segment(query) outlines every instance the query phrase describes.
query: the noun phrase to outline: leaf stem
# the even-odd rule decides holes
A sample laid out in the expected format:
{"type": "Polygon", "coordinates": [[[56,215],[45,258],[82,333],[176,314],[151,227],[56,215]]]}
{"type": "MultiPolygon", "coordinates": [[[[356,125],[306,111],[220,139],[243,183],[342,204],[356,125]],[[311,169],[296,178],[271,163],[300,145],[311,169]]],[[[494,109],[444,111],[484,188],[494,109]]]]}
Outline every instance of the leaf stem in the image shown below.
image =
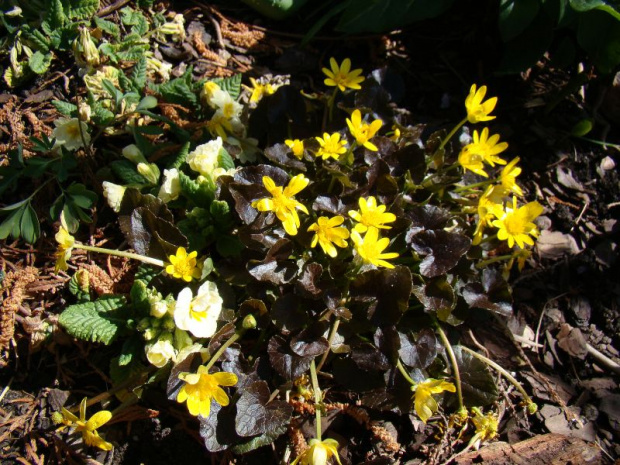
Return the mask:
{"type": "Polygon", "coordinates": [[[145,263],[160,267],[165,267],[164,261],[135,253],[116,250],[87,245],[79,243],[74,243],[73,248],[89,251],[108,254],[109,255],[118,256],[141,261],[145,263]]]}
{"type": "Polygon", "coordinates": [[[513,257],[512,253],[511,255],[506,255],[496,256],[480,262],[476,264],[476,268],[483,268],[491,264],[513,258],[513,257]]]}
{"type": "Polygon", "coordinates": [[[407,372],[400,359],[400,357],[397,361],[397,365],[396,365],[398,369],[406,380],[413,386],[417,384],[410,376],[407,372]]]}
{"type": "Polygon", "coordinates": [[[245,331],[246,330],[242,328],[234,333],[225,343],[221,345],[212,357],[211,357],[206,365],[207,372],[215,363],[228,347],[238,340],[242,336],[245,331]]]}
{"type": "Polygon", "coordinates": [[[445,146],[454,135],[467,121],[467,117],[466,117],[456,125],[447,135],[442,141],[440,145],[436,151],[437,152],[443,149],[445,146]]]}
{"type": "Polygon", "coordinates": [[[320,370],[325,362],[327,357],[331,351],[331,347],[339,326],[340,322],[340,318],[336,317],[331,328],[328,338],[328,348],[324,353],[317,367],[317,371],[321,371],[320,370]]]}
{"type": "Polygon", "coordinates": [[[462,385],[461,380],[460,373],[455,355],[452,346],[445,333],[438,322],[435,322],[435,326],[440,337],[444,345],[452,366],[453,370],[454,377],[456,382],[456,387],[459,407],[459,411],[463,410],[464,408],[462,389],[462,385]]]}
{"type": "Polygon", "coordinates": [[[321,411],[320,407],[321,401],[321,393],[318,381],[316,365],[314,359],[313,359],[310,366],[311,379],[313,387],[315,402],[316,424],[316,439],[320,442],[322,439],[322,434],[321,411]]]}

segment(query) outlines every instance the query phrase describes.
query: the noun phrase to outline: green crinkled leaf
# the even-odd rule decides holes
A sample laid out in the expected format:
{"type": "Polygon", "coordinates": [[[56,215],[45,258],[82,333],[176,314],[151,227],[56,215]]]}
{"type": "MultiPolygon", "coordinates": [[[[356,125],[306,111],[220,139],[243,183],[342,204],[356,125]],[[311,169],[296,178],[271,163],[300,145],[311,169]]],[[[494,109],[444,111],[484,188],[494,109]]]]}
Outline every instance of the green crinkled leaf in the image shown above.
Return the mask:
{"type": "Polygon", "coordinates": [[[230,155],[226,150],[222,148],[219,152],[218,155],[218,166],[224,169],[229,170],[233,169],[235,168],[235,164],[233,159],[230,155]]]}
{"type": "Polygon", "coordinates": [[[38,51],[31,55],[28,61],[28,65],[33,72],[37,74],[44,74],[48,69],[51,63],[52,57],[51,53],[47,53],[45,54],[39,51],[38,51]]]}
{"type": "Polygon", "coordinates": [[[116,176],[118,177],[122,184],[135,185],[143,185],[147,183],[146,179],[139,173],[137,172],[134,164],[127,160],[116,160],[108,164],[116,176]]]}
{"type": "Polygon", "coordinates": [[[50,103],[55,107],[57,111],[66,116],[74,116],[77,112],[77,106],[71,103],[63,101],[58,100],[54,100],[50,103]]]}
{"type": "Polygon", "coordinates": [[[44,25],[44,29],[48,29],[50,31],[55,30],[63,26],[67,19],[64,12],[63,6],[61,0],[53,0],[48,3],[49,9],[45,17],[44,25]]]}
{"type": "Polygon", "coordinates": [[[103,107],[100,102],[96,102],[96,104],[91,107],[93,112],[92,117],[93,122],[98,125],[105,126],[109,125],[113,123],[115,118],[115,114],[109,110],[103,107]]]}
{"type": "Polygon", "coordinates": [[[164,100],[170,103],[175,103],[196,108],[198,104],[198,97],[192,86],[191,67],[189,67],[187,71],[180,77],[158,85],[151,85],[152,89],[163,97],[164,100]]]}
{"type": "Polygon", "coordinates": [[[205,183],[199,183],[193,180],[182,172],[179,172],[179,177],[181,189],[181,193],[195,204],[204,207],[208,206],[214,198],[214,190],[215,186],[212,188],[205,183]]]}
{"type": "Polygon", "coordinates": [[[498,397],[498,390],[493,376],[486,364],[465,351],[461,350],[461,346],[452,346],[459,370],[461,379],[464,403],[467,407],[491,405],[498,397]]]}
{"type": "Polygon", "coordinates": [[[148,299],[149,295],[147,285],[144,281],[136,279],[133,284],[131,288],[130,293],[131,302],[137,314],[149,314],[150,304],[148,299]]]}
{"type": "Polygon", "coordinates": [[[185,162],[189,153],[190,145],[190,141],[184,143],[180,150],[168,164],[168,169],[179,169],[185,162]]]}
{"type": "Polygon", "coordinates": [[[213,79],[213,83],[214,82],[222,89],[226,91],[230,94],[232,98],[236,100],[240,96],[241,88],[242,74],[237,74],[227,78],[213,79]]]}
{"type": "Polygon", "coordinates": [[[100,4],[99,0],[64,0],[65,4],[65,11],[67,16],[72,19],[88,19],[94,15],[99,10],[100,4]]]}
{"type": "Polygon", "coordinates": [[[100,342],[106,345],[111,344],[125,324],[125,318],[118,316],[117,311],[125,305],[126,301],[123,296],[104,296],[96,301],[73,305],[66,308],[59,317],[59,322],[71,336],[91,342],[100,342]]]}
{"type": "Polygon", "coordinates": [[[144,351],[144,342],[139,335],[135,335],[125,340],[123,344],[120,355],[118,359],[118,365],[122,367],[126,366],[140,359],[141,355],[144,351]]]}
{"type": "Polygon", "coordinates": [[[93,19],[97,27],[108,34],[117,39],[120,35],[120,30],[117,24],[111,21],[106,20],[98,17],[99,16],[94,16],[93,19]]]}
{"type": "Polygon", "coordinates": [[[38,29],[33,29],[27,25],[22,25],[22,33],[26,39],[34,43],[34,44],[42,53],[47,53],[51,44],[49,38],[38,29]]]}

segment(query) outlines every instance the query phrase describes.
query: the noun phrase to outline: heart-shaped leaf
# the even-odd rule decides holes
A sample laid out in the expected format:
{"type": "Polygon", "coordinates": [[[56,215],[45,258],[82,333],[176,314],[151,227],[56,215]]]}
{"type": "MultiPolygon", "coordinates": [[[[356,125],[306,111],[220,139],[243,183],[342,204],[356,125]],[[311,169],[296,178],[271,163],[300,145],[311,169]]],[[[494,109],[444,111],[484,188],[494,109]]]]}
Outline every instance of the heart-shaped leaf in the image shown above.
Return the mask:
{"type": "Polygon", "coordinates": [[[508,317],[512,312],[512,297],[509,285],[502,276],[500,271],[488,268],[483,270],[482,275],[482,283],[471,283],[466,285],[461,291],[463,297],[470,307],[487,309],[508,317]]]}
{"type": "Polygon", "coordinates": [[[498,398],[498,390],[493,377],[486,364],[467,352],[462,350],[460,346],[454,346],[453,349],[459,370],[461,379],[464,402],[467,407],[480,406],[484,406],[492,404],[498,398]]]}
{"type": "Polygon", "coordinates": [[[419,332],[414,339],[407,335],[400,333],[400,346],[399,355],[403,363],[413,368],[424,369],[431,365],[437,356],[437,340],[434,331],[427,327],[419,332]]]}
{"type": "Polygon", "coordinates": [[[235,421],[235,429],[238,434],[243,437],[248,437],[268,433],[289,422],[292,414],[292,407],[284,401],[276,400],[269,402],[270,392],[266,381],[257,381],[245,389],[236,404],[237,410],[235,421]]]}
{"type": "Polygon", "coordinates": [[[313,356],[303,357],[296,354],[292,351],[284,338],[280,336],[273,336],[269,342],[268,347],[268,353],[271,364],[276,371],[287,380],[291,381],[297,378],[309,369],[313,356]]]}
{"type": "Polygon", "coordinates": [[[469,249],[471,245],[471,240],[465,236],[457,233],[440,230],[425,230],[414,235],[411,239],[411,246],[417,253],[425,257],[420,264],[420,273],[426,277],[433,277],[443,275],[455,266],[459,260],[469,249]]]}

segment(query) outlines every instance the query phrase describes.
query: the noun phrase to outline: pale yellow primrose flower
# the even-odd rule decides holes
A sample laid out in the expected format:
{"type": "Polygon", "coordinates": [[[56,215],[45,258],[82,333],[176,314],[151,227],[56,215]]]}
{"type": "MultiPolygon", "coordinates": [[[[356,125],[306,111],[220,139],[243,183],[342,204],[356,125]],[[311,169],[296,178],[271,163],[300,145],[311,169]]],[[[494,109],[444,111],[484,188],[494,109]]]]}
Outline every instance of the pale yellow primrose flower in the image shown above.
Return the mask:
{"type": "Polygon", "coordinates": [[[341,133],[334,133],[331,135],[324,133],[323,138],[319,137],[314,138],[320,143],[320,147],[316,155],[324,160],[331,158],[338,160],[341,155],[347,152],[346,146],[347,142],[345,139],[341,140],[341,133]]]}
{"type": "Polygon", "coordinates": [[[414,392],[414,408],[416,413],[425,424],[433,414],[436,413],[439,407],[436,401],[433,397],[433,394],[438,394],[445,391],[450,392],[455,392],[456,388],[453,383],[442,380],[432,379],[430,378],[411,387],[414,392]]]}
{"type": "Polygon", "coordinates": [[[521,174],[522,170],[521,168],[516,166],[520,159],[518,156],[502,169],[500,176],[501,185],[509,192],[512,192],[519,196],[523,196],[523,192],[520,186],[516,182],[517,176],[521,174]]]}
{"type": "Polygon", "coordinates": [[[276,185],[272,178],[268,176],[263,176],[263,184],[272,197],[253,201],[251,205],[259,211],[264,212],[269,211],[273,211],[282,223],[285,230],[289,235],[293,236],[297,234],[300,224],[300,220],[296,210],[298,209],[308,214],[307,208],[292,197],[303,190],[311,182],[302,174],[298,174],[290,180],[289,184],[285,188],[276,185]]]}
{"type": "Polygon", "coordinates": [[[286,141],[285,139],[285,144],[290,148],[294,156],[301,160],[303,156],[304,150],[304,142],[298,139],[290,140],[292,139],[287,139],[286,141]]]}
{"type": "Polygon", "coordinates": [[[488,128],[484,128],[480,134],[475,129],[473,133],[473,141],[462,149],[475,154],[480,155],[485,162],[492,166],[496,163],[504,166],[507,162],[496,155],[504,151],[508,148],[508,144],[505,142],[498,143],[500,137],[497,133],[489,137],[489,132],[488,128]]]}
{"type": "Polygon", "coordinates": [[[487,90],[487,86],[482,86],[477,90],[475,83],[470,87],[470,92],[465,101],[465,105],[467,112],[467,118],[470,123],[474,124],[495,119],[495,116],[490,116],[490,114],[494,109],[497,103],[497,97],[491,98],[483,102],[487,90]]]}
{"type": "Polygon", "coordinates": [[[293,465],[326,465],[328,461],[333,457],[335,458],[338,464],[342,465],[338,453],[338,449],[339,443],[335,440],[330,438],[320,441],[314,438],[309,441],[309,448],[307,449],[290,464],[293,465]]]}
{"type": "Polygon", "coordinates": [[[164,173],[164,179],[162,184],[158,193],[158,198],[165,203],[175,200],[178,198],[181,192],[181,188],[179,172],[175,167],[171,169],[165,169],[163,175],[164,173]]]}
{"type": "Polygon", "coordinates": [[[218,89],[213,92],[210,100],[213,107],[224,117],[229,120],[239,117],[243,109],[242,105],[234,100],[230,94],[226,90],[218,89]]]}
{"type": "Polygon", "coordinates": [[[201,92],[201,98],[203,102],[210,106],[213,106],[212,99],[216,92],[221,90],[218,84],[212,81],[207,81],[203,84],[203,88],[201,92]]]}
{"type": "Polygon", "coordinates": [[[179,247],[175,255],[169,255],[169,263],[165,269],[166,273],[178,279],[182,279],[187,282],[191,282],[192,278],[199,279],[201,276],[201,268],[197,263],[197,254],[196,250],[188,254],[185,248],[179,247]]]}
{"type": "Polygon", "coordinates": [[[333,258],[337,256],[337,250],[334,245],[345,249],[348,245],[346,241],[351,233],[344,227],[339,226],[346,220],[341,216],[336,216],[331,218],[323,217],[319,217],[317,221],[308,228],[308,231],[314,231],[315,233],[311,245],[312,248],[316,247],[317,243],[320,245],[324,252],[333,258]]]}
{"type": "Polygon", "coordinates": [[[370,141],[382,126],[383,122],[380,119],[374,120],[371,124],[363,123],[360,110],[357,109],[352,112],[351,119],[346,119],[346,122],[349,128],[351,134],[356,140],[357,144],[363,146],[372,151],[378,151],[378,148],[372,143],[370,141]]]}
{"type": "Polygon", "coordinates": [[[173,345],[173,339],[172,334],[168,333],[159,337],[156,342],[145,346],[145,352],[147,360],[153,365],[158,368],[164,367],[168,362],[176,357],[176,352],[173,345]]]}
{"type": "Polygon", "coordinates": [[[211,400],[215,400],[219,404],[224,407],[229,404],[229,398],[226,392],[219,386],[233,386],[237,383],[238,379],[235,374],[227,372],[220,372],[209,374],[207,368],[201,365],[198,369],[197,373],[181,373],[178,378],[187,383],[180,390],[177,396],[177,402],[181,403],[186,402],[190,414],[196,416],[200,415],[204,418],[208,417],[210,413],[211,400]]]}
{"type": "Polygon", "coordinates": [[[67,150],[76,150],[84,146],[84,142],[88,145],[91,140],[88,130],[88,126],[77,118],[59,118],[54,121],[55,128],[52,132],[52,137],[57,140],[55,144],[64,146],[67,150]]]}
{"type": "Polygon", "coordinates": [[[359,211],[353,210],[349,211],[348,213],[351,218],[358,222],[353,229],[359,233],[365,233],[368,228],[391,229],[391,227],[384,224],[396,221],[396,217],[394,214],[385,212],[387,207],[384,205],[378,205],[375,196],[371,196],[365,199],[361,197],[358,202],[360,208],[359,211]]]}
{"type": "Polygon", "coordinates": [[[99,436],[97,430],[112,418],[112,413],[106,410],[100,411],[93,415],[90,419],[86,420],[86,408],[87,398],[84,398],[80,405],[80,417],[78,417],[63,407],[61,411],[62,415],[62,421],[63,425],[60,429],[68,427],[75,427],[77,431],[81,433],[84,443],[88,446],[94,446],[106,451],[112,450],[114,446],[99,436]]]}
{"type": "Polygon", "coordinates": [[[112,210],[117,213],[119,212],[126,189],[126,187],[122,185],[118,185],[107,181],[102,182],[103,194],[112,210]]]}
{"type": "Polygon", "coordinates": [[[177,298],[174,310],[174,317],[175,325],[180,329],[191,332],[196,337],[203,338],[210,337],[216,332],[217,326],[217,321],[222,309],[223,300],[220,295],[215,283],[207,281],[198,288],[196,297],[193,297],[192,292],[190,288],[184,288],[179,294],[177,298]]]}
{"type": "Polygon", "coordinates": [[[515,243],[521,248],[525,248],[524,244],[533,245],[534,243],[532,237],[538,237],[539,233],[538,228],[533,222],[543,211],[543,206],[535,201],[517,208],[517,198],[513,196],[512,208],[507,204],[504,210],[497,208],[494,213],[498,219],[493,221],[491,224],[499,229],[497,236],[499,240],[506,240],[509,247],[513,247],[515,243]]]}
{"type": "Polygon", "coordinates": [[[395,258],[400,255],[397,253],[382,253],[389,245],[389,238],[383,238],[379,239],[379,229],[370,226],[363,239],[358,232],[354,230],[351,234],[351,238],[354,244],[356,252],[362,259],[364,263],[370,264],[391,269],[395,266],[384,260],[395,258]]]}
{"type": "Polygon", "coordinates": [[[212,177],[213,173],[218,166],[218,156],[223,147],[223,141],[221,137],[217,137],[216,139],[200,145],[188,154],[187,161],[191,169],[206,177],[212,177]]]}
{"type": "Polygon", "coordinates": [[[330,60],[330,65],[331,69],[322,68],[322,72],[328,77],[324,81],[325,85],[338,87],[339,90],[343,92],[348,88],[356,90],[361,89],[360,83],[366,79],[362,76],[360,76],[362,69],[356,69],[351,71],[351,60],[348,58],[344,59],[340,67],[333,56],[330,60]]]}

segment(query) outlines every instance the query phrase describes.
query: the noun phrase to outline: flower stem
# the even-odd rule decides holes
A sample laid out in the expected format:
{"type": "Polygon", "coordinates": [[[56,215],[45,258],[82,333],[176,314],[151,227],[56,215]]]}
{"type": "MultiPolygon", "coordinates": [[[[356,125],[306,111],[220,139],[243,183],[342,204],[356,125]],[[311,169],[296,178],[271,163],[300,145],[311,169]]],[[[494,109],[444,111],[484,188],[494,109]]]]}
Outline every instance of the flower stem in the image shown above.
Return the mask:
{"type": "Polygon", "coordinates": [[[340,318],[336,317],[330,331],[328,338],[328,348],[324,353],[317,367],[317,371],[321,371],[320,370],[325,362],[327,357],[331,351],[331,347],[339,326],[340,322],[340,318]]]}
{"type": "Polygon", "coordinates": [[[467,121],[467,117],[465,117],[462,121],[457,124],[451,131],[442,141],[439,147],[436,151],[442,150],[449,141],[454,135],[467,121]]]}
{"type": "Polygon", "coordinates": [[[311,379],[313,387],[315,402],[316,424],[316,439],[320,442],[322,439],[322,435],[321,412],[320,406],[321,400],[321,394],[317,375],[317,371],[314,359],[313,359],[310,366],[311,379]]]}
{"type": "Polygon", "coordinates": [[[81,249],[93,252],[104,253],[109,255],[118,256],[141,261],[145,263],[161,267],[165,267],[164,261],[157,259],[134,253],[92,246],[87,245],[79,243],[75,243],[72,248],[81,249]]]}
{"type": "Polygon", "coordinates": [[[438,322],[435,322],[435,326],[440,337],[445,347],[452,366],[454,375],[457,393],[459,407],[459,411],[464,409],[464,408],[461,379],[460,377],[460,373],[454,352],[452,346],[445,333],[438,322]]]}
{"type": "Polygon", "coordinates": [[[509,373],[505,369],[495,362],[484,356],[464,346],[461,346],[461,349],[482,361],[488,365],[493,368],[506,378],[510,383],[514,385],[517,390],[523,395],[524,399],[527,404],[529,410],[529,405],[535,405],[535,404],[520,383],[509,373]]]}
{"type": "Polygon", "coordinates": [[[397,367],[405,379],[413,386],[417,384],[410,376],[407,372],[400,359],[400,357],[397,361],[397,367]]]}
{"type": "Polygon", "coordinates": [[[496,256],[486,260],[480,262],[476,264],[476,268],[483,268],[491,264],[513,258],[513,257],[512,253],[511,255],[506,255],[496,256]]]}
{"type": "Polygon", "coordinates": [[[477,187],[482,187],[494,182],[498,181],[498,178],[493,179],[487,179],[483,181],[463,186],[456,187],[453,192],[460,192],[470,190],[477,187]]]}
{"type": "Polygon", "coordinates": [[[207,372],[215,363],[219,358],[226,350],[227,348],[235,342],[242,336],[246,329],[242,328],[234,333],[225,343],[221,345],[212,357],[211,357],[206,365],[207,372]]]}

